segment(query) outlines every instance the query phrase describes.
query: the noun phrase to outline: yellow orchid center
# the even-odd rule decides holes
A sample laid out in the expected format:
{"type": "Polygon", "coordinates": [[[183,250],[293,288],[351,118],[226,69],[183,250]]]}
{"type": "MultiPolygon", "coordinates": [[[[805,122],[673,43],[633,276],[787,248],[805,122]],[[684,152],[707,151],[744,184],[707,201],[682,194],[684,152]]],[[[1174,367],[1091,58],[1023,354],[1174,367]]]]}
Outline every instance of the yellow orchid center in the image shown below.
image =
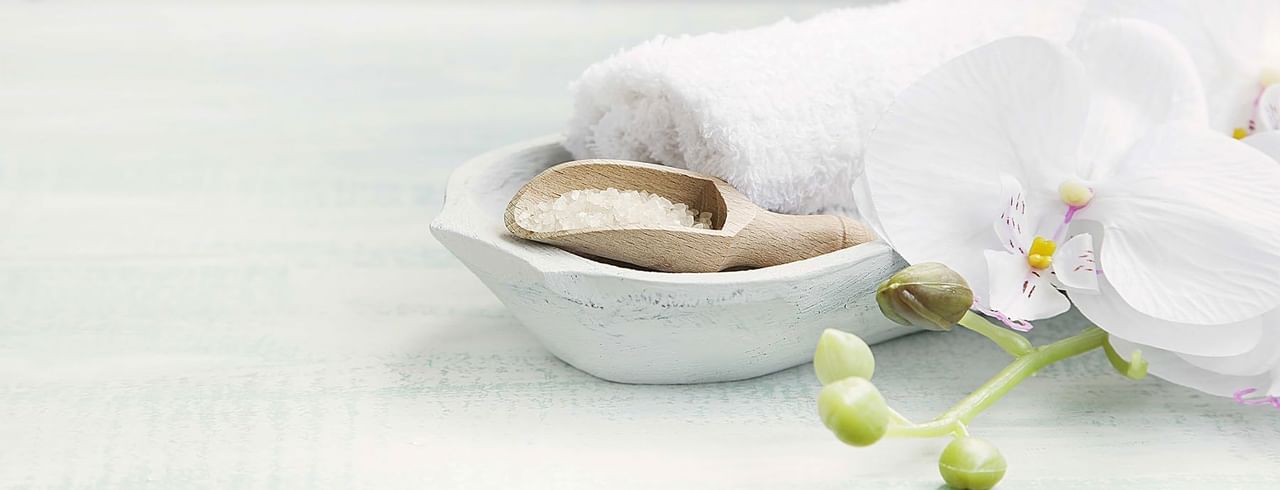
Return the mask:
{"type": "Polygon", "coordinates": [[[1243,139],[1249,135],[1249,131],[1244,128],[1237,127],[1233,130],[1232,137],[1235,139],[1239,140],[1243,139]]]}
{"type": "Polygon", "coordinates": [[[1067,204],[1074,207],[1083,207],[1089,203],[1094,195],[1092,190],[1082,182],[1076,181],[1065,181],[1059,187],[1059,194],[1061,199],[1067,204]]]}
{"type": "Polygon", "coordinates": [[[1056,249],[1056,243],[1041,236],[1036,236],[1027,255],[1027,261],[1029,266],[1035,269],[1044,269],[1049,268],[1052,264],[1052,257],[1056,249]]]}

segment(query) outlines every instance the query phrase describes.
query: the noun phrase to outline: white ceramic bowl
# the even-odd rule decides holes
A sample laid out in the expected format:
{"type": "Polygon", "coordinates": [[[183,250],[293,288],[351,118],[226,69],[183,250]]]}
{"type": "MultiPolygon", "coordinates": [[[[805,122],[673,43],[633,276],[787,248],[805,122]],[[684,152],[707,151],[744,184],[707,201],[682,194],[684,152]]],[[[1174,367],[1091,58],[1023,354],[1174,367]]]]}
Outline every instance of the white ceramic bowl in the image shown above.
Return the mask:
{"type": "Polygon", "coordinates": [[[556,136],[540,138],[493,151],[463,164],[449,179],[444,209],[431,225],[432,234],[469,267],[552,353],[573,366],[603,379],[631,383],[694,383],[736,380],[762,375],[808,362],[822,329],[836,328],[852,332],[873,343],[913,332],[882,317],[874,301],[874,287],[906,264],[882,242],[869,243],[794,263],[747,271],[677,274],[635,270],[596,262],[550,246],[515,238],[503,226],[503,210],[518,188],[547,167],[573,159],[556,136]]]}

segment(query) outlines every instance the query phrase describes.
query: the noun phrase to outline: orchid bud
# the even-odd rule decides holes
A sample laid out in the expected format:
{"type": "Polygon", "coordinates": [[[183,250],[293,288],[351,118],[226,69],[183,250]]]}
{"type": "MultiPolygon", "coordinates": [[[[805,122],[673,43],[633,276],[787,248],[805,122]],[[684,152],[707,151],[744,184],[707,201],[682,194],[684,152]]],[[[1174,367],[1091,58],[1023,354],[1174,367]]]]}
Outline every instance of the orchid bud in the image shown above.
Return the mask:
{"type": "Polygon", "coordinates": [[[875,443],[885,435],[890,421],[890,410],[882,395],[870,381],[860,377],[848,377],[824,386],[818,397],[819,414],[825,426],[830,430],[844,443],[855,446],[867,446],[875,443]]]}
{"type": "Polygon", "coordinates": [[[833,329],[826,329],[821,336],[814,355],[814,367],[815,373],[822,384],[826,385],[848,377],[871,378],[874,372],[875,364],[874,356],[866,343],[856,335],[833,329]]]}
{"type": "Polygon", "coordinates": [[[949,330],[963,317],[973,304],[973,292],[962,276],[941,263],[928,262],[909,266],[896,273],[877,288],[877,301],[882,312],[889,319],[903,325],[912,325],[931,330],[949,330]]]}
{"type": "Polygon", "coordinates": [[[955,489],[986,490],[995,487],[1003,477],[1007,468],[1007,462],[997,448],[987,441],[974,437],[965,436],[954,439],[943,451],[939,460],[939,470],[945,482],[955,489]]]}

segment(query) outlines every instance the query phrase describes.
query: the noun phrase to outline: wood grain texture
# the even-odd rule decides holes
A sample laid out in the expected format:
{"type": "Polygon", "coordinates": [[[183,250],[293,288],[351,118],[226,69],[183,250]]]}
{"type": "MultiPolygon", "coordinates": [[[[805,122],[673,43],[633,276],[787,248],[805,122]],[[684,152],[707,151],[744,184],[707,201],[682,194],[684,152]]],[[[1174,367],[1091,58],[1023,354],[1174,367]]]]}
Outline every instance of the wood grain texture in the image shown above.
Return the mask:
{"type": "MultiPolygon", "coordinates": [[[[844,448],[823,430],[812,407],[818,384],[807,366],[747,381],[687,386],[638,386],[604,382],[570,367],[542,348],[488,289],[428,235],[426,225],[439,211],[447,175],[459,162],[499,145],[559,130],[569,113],[564,85],[591,61],[654,35],[741,27],[826,8],[817,4],[670,4],[264,5],[73,4],[27,1],[0,6],[0,199],[0,488],[532,488],[937,489],[933,463],[942,441],[893,441],[872,449],[844,448]]],[[[1275,488],[1280,482],[1280,419],[1274,411],[1239,407],[1155,380],[1131,382],[1113,374],[1101,355],[1089,355],[1049,368],[974,423],[975,432],[999,445],[1012,464],[1003,489],[1275,488]]],[[[973,334],[919,334],[877,346],[877,384],[898,409],[917,419],[939,412],[1003,364],[999,350],[973,334]]],[[[1074,332],[1082,320],[1071,315],[1040,325],[1034,337],[1041,342],[1074,332]]]]}
{"type": "Polygon", "coordinates": [[[549,244],[584,255],[609,259],[656,271],[710,273],[734,269],[770,267],[807,259],[874,240],[874,236],[862,224],[841,216],[795,216],[769,212],[759,207],[722,180],[690,171],[648,163],[618,160],[593,159],[561,163],[545,170],[523,186],[511,199],[504,214],[505,227],[517,237],[549,244]],[[518,214],[533,213],[539,203],[548,203],[573,190],[609,188],[650,192],[698,210],[712,213],[712,225],[710,229],[632,227],[608,229],[578,229],[538,232],[524,228],[517,220],[518,214]]]}

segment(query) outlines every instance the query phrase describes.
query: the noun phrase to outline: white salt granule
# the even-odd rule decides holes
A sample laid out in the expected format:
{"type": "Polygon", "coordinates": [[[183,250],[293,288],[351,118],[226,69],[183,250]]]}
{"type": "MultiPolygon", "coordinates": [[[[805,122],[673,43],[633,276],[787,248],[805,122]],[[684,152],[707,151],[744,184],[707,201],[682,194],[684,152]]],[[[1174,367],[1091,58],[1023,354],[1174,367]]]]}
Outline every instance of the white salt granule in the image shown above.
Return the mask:
{"type": "Polygon", "coordinates": [[[531,210],[517,214],[516,220],[522,227],[535,232],[546,232],[576,229],[638,227],[645,228],[668,227],[711,228],[712,213],[699,211],[681,203],[675,203],[663,197],[648,192],[608,188],[604,190],[592,189],[574,190],[563,194],[553,201],[539,203],[531,210]]]}

